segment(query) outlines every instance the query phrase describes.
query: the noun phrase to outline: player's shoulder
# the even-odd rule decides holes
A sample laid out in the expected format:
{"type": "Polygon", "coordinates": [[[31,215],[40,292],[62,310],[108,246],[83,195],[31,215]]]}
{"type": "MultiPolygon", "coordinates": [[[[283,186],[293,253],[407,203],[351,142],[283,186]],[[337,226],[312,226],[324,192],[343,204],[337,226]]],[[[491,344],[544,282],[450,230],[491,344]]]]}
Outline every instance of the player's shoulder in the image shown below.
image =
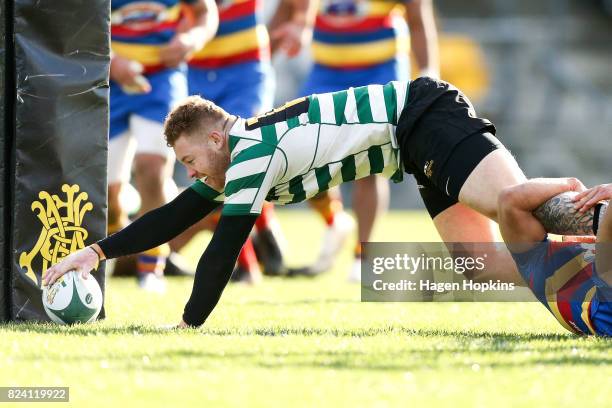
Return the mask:
{"type": "Polygon", "coordinates": [[[226,174],[232,176],[229,178],[244,177],[246,173],[253,172],[260,173],[263,168],[268,168],[270,161],[278,148],[278,144],[277,137],[269,126],[263,126],[256,129],[247,129],[247,120],[239,118],[230,130],[228,137],[228,142],[230,154],[230,166],[226,174]]]}
{"type": "Polygon", "coordinates": [[[249,127],[249,119],[239,118],[229,131],[228,140],[231,162],[240,154],[244,155],[248,152],[248,155],[256,154],[258,156],[265,154],[270,154],[274,149],[277,143],[277,139],[272,128],[271,130],[269,126],[249,127]]]}

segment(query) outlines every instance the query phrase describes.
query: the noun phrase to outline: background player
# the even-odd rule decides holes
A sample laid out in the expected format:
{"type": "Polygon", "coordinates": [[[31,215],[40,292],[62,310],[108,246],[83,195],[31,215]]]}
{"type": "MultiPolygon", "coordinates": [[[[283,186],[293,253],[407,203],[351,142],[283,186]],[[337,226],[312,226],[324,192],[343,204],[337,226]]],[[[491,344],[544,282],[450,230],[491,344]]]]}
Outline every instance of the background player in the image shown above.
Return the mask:
{"type": "Polygon", "coordinates": [[[587,191],[579,180],[570,179],[534,179],[506,189],[500,194],[499,203],[500,227],[503,237],[515,260],[521,275],[536,296],[565,328],[574,333],[612,336],[612,264],[610,256],[612,248],[612,212],[606,210],[607,204],[600,201],[612,199],[612,184],[597,186],[587,191]],[[547,232],[563,233],[569,226],[578,226],[584,233],[597,235],[597,245],[571,242],[553,242],[548,239],[547,232]],[[541,206],[554,197],[553,205],[541,206]]]}
{"type": "MultiPolygon", "coordinates": [[[[166,203],[174,158],[163,137],[162,122],[172,106],[187,95],[187,85],[184,64],[188,57],[212,38],[217,27],[217,10],[213,0],[166,0],[155,2],[132,0],[112,0],[111,5],[111,21],[110,118],[110,132],[108,174],[109,194],[109,232],[117,231],[128,223],[127,215],[119,199],[122,187],[129,182],[133,163],[134,181],[141,198],[139,215],[166,203]]],[[[154,291],[162,291],[164,286],[161,279],[169,249],[167,244],[151,249],[139,255],[137,270],[141,287],[154,291]]]]}
{"type": "MultiPolygon", "coordinates": [[[[340,91],[347,88],[377,83],[381,85],[394,80],[407,81],[410,75],[409,51],[412,51],[420,76],[439,77],[439,61],[436,29],[431,0],[386,1],[376,0],[359,1],[351,0],[322,0],[317,15],[312,46],[313,65],[300,95],[340,91]]],[[[309,203],[322,216],[328,227],[325,233],[319,256],[312,266],[292,272],[298,274],[316,274],[329,269],[354,225],[352,219],[343,211],[341,197],[337,189],[332,189],[315,196],[309,203]]],[[[380,176],[372,176],[354,181],[352,206],[356,216],[358,231],[354,254],[355,260],[349,273],[349,280],[360,280],[360,265],[361,243],[369,240],[378,213],[387,207],[389,196],[388,182],[380,176]]],[[[286,3],[280,7],[290,7],[293,3],[286,3]]]]}

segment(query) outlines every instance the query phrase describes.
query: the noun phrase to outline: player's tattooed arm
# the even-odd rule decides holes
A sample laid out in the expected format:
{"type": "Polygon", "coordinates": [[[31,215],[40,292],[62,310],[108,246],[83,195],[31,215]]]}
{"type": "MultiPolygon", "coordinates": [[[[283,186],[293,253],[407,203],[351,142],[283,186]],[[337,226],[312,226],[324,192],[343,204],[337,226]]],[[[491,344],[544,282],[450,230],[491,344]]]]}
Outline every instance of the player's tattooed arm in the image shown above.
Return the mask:
{"type": "Polygon", "coordinates": [[[602,204],[599,210],[594,207],[584,212],[577,211],[575,207],[574,200],[575,192],[565,192],[553,197],[538,207],[533,213],[536,218],[542,223],[547,232],[560,235],[595,235],[594,227],[599,219],[602,219],[607,209],[607,204],[602,204]],[[597,221],[593,223],[597,212],[597,221]]]}

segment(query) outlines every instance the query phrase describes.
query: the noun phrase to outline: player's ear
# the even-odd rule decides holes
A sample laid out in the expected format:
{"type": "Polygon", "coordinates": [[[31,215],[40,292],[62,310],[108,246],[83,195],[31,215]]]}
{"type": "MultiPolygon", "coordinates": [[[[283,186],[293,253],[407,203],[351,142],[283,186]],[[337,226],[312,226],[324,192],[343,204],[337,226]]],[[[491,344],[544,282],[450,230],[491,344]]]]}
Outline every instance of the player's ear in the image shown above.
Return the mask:
{"type": "Polygon", "coordinates": [[[216,130],[214,130],[209,133],[209,143],[218,149],[222,149],[224,145],[225,141],[224,134],[216,130]]]}

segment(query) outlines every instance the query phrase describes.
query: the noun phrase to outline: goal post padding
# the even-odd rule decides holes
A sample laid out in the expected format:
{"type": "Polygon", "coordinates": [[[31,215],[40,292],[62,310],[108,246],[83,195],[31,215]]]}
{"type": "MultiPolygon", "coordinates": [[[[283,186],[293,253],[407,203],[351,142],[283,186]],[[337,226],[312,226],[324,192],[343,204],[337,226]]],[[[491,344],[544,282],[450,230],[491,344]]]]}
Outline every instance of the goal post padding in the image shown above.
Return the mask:
{"type": "Polygon", "coordinates": [[[7,184],[9,173],[7,172],[8,166],[7,162],[9,158],[8,152],[5,146],[6,139],[5,134],[8,125],[5,120],[6,108],[5,102],[7,86],[5,73],[6,71],[5,67],[9,58],[7,55],[7,45],[6,41],[7,37],[5,20],[7,11],[6,2],[0,2],[0,54],[3,58],[0,62],[0,83],[2,87],[0,94],[0,323],[9,319],[9,308],[10,304],[9,297],[10,290],[9,286],[8,239],[10,232],[8,226],[8,217],[9,213],[7,212],[9,197],[9,193],[7,184]]]}
{"type": "MultiPolygon", "coordinates": [[[[16,93],[13,102],[15,130],[12,148],[14,166],[11,170],[13,206],[10,217],[11,227],[10,320],[48,320],[42,306],[40,285],[42,271],[68,254],[106,236],[106,173],[108,129],[108,79],[110,35],[110,0],[13,0],[15,81],[16,93]]],[[[102,268],[94,275],[104,291],[104,272],[102,268]]]]}

